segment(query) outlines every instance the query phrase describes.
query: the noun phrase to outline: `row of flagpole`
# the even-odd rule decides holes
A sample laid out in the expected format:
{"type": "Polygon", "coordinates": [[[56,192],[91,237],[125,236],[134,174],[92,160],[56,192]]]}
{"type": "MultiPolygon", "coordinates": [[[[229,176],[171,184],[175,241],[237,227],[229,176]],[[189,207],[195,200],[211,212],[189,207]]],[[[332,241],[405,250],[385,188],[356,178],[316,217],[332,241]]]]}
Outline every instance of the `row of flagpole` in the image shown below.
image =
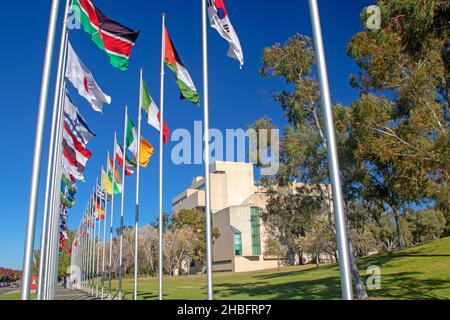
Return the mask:
{"type": "MultiPolygon", "coordinates": [[[[58,271],[58,228],[61,203],[59,199],[60,194],[62,149],[63,111],[65,86],[64,73],[68,45],[67,22],[70,4],[70,0],[66,0],[61,39],[53,112],[48,165],[47,169],[44,212],[41,240],[41,252],[39,260],[38,299],[52,299],[58,271]]],[[[346,299],[352,299],[348,243],[342,199],[332,113],[330,95],[317,0],[309,0],[316,52],[317,54],[328,146],[331,179],[333,188],[335,215],[340,262],[342,297],[346,299]]],[[[30,297],[30,289],[37,207],[46,109],[58,11],[59,1],[53,0],[51,10],[40,97],[31,183],[29,208],[23,270],[23,280],[21,298],[27,301],[30,297]]],[[[105,298],[104,294],[106,273],[106,231],[108,200],[108,191],[105,195],[105,208],[103,220],[103,242],[100,237],[101,221],[96,214],[98,199],[98,180],[93,194],[97,201],[94,209],[92,197],[76,235],[81,234],[78,245],[72,249],[76,258],[72,257],[81,268],[81,290],[99,296],[100,244],[102,242],[101,297],[105,298]],[[91,219],[86,232],[84,224],[86,219],[91,219]]],[[[212,227],[210,188],[209,119],[208,56],[207,21],[209,0],[201,0],[202,23],[204,133],[205,199],[207,287],[207,299],[214,299],[213,290],[212,264],[213,260],[211,231],[212,227]]],[[[165,38],[165,14],[162,18],[161,84],[160,91],[160,152],[159,175],[159,271],[158,277],[159,299],[163,299],[163,161],[164,117],[164,88],[165,38]]],[[[137,166],[136,177],[134,299],[138,297],[138,285],[139,201],[142,94],[143,78],[141,68],[140,75],[140,90],[138,117],[137,166]]],[[[125,176],[127,141],[127,125],[128,107],[125,112],[122,176],[119,240],[119,300],[123,300],[123,247],[125,176]]],[[[112,168],[112,190],[110,212],[110,220],[108,278],[108,298],[111,299],[112,257],[115,177],[116,138],[115,134],[112,168]]]]}

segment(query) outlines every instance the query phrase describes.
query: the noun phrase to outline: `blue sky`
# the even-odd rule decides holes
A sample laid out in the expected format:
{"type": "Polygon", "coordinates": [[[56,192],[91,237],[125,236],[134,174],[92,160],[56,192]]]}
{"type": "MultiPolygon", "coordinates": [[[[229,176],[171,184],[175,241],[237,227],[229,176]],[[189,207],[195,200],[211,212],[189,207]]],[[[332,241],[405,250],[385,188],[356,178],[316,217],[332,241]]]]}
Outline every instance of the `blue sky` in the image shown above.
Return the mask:
{"type": "MultiPolygon", "coordinates": [[[[198,89],[202,94],[202,74],[200,1],[165,0],[141,1],[96,0],[96,4],[112,18],[132,28],[142,31],[132,55],[129,72],[121,72],[110,67],[105,54],[98,49],[81,30],[70,31],[70,41],[80,57],[91,71],[102,89],[112,97],[112,104],[105,106],[103,115],[95,112],[69,87],[72,97],[92,129],[98,136],[87,147],[94,153],[85,171],[86,183],[78,183],[77,203],[70,213],[70,227],[76,228],[101,168],[105,164],[107,151],[112,149],[115,129],[122,136],[124,105],[129,104],[131,114],[136,121],[139,86],[139,67],[144,68],[144,77],[148,87],[155,100],[159,101],[160,30],[162,12],[167,12],[167,28],[198,89]]],[[[0,21],[8,32],[3,34],[3,47],[0,54],[3,65],[0,80],[3,115],[1,119],[0,132],[3,137],[0,165],[3,169],[3,181],[0,185],[0,266],[22,268],[23,251],[27,214],[30,178],[39,92],[50,5],[49,1],[7,1],[0,12],[0,21]]],[[[243,128],[261,117],[269,115],[280,128],[285,124],[280,107],[272,101],[267,92],[284,87],[284,81],[277,79],[262,79],[258,73],[261,63],[262,49],[277,42],[283,42],[296,33],[311,35],[308,1],[237,1],[226,1],[231,20],[239,34],[246,60],[245,70],[240,70],[237,62],[226,57],[227,44],[213,29],[209,29],[210,111],[210,126],[221,130],[243,128]]],[[[358,72],[356,65],[346,56],[345,49],[352,36],[362,28],[359,18],[361,8],[373,4],[373,0],[346,1],[320,0],[320,7],[333,101],[350,104],[359,94],[348,85],[349,74],[358,72]]],[[[184,128],[192,131],[194,122],[203,119],[202,109],[179,99],[179,93],[171,74],[167,71],[165,100],[166,121],[171,129],[184,128]]],[[[171,199],[188,186],[194,176],[203,175],[203,167],[199,165],[176,166],[171,162],[170,153],[175,143],[166,146],[165,169],[164,210],[170,212],[171,199]]],[[[148,224],[156,218],[158,210],[158,151],[147,168],[141,172],[141,224],[148,224]]],[[[42,215],[44,183],[53,92],[52,85],[48,109],[35,246],[39,245],[42,215]]],[[[130,177],[126,182],[125,223],[131,226],[134,222],[135,179],[130,177]]],[[[144,124],[143,135],[158,149],[158,135],[154,129],[144,124]]],[[[56,73],[56,49],[54,58],[52,84],[56,73]]],[[[115,213],[115,225],[118,225],[118,209],[115,213]]],[[[63,9],[61,4],[60,21],[63,9]]]]}

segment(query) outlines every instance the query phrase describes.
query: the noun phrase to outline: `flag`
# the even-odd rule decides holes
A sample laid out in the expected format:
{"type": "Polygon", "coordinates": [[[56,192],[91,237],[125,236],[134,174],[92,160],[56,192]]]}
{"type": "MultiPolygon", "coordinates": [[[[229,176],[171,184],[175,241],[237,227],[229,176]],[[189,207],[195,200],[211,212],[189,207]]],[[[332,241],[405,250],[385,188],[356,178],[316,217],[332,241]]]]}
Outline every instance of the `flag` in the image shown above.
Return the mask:
{"type": "Polygon", "coordinates": [[[111,184],[113,184],[113,178],[114,180],[114,194],[121,194],[122,190],[122,186],[121,179],[117,166],[113,166],[115,167],[115,171],[113,176],[112,171],[113,165],[113,161],[110,156],[109,158],[108,156],[108,178],[111,184]]]}
{"type": "Polygon", "coordinates": [[[97,183],[96,193],[96,197],[101,200],[106,201],[105,189],[102,188],[102,184],[100,182],[98,185],[97,183]]]}
{"type": "Polygon", "coordinates": [[[63,172],[62,175],[61,179],[62,181],[62,186],[64,186],[64,188],[67,188],[69,193],[74,195],[78,192],[77,191],[76,183],[66,176],[66,172],[63,172]]]}
{"type": "Polygon", "coordinates": [[[109,178],[107,173],[102,167],[102,180],[101,178],[102,187],[108,194],[109,195],[113,195],[112,188],[112,183],[109,178]]]}
{"type": "Polygon", "coordinates": [[[88,101],[93,109],[98,112],[102,112],[104,102],[105,104],[111,104],[111,98],[103,92],[96,82],[91,73],[83,64],[75,52],[70,43],[68,45],[66,75],[67,78],[77,90],[80,95],[88,101]]]}
{"type": "Polygon", "coordinates": [[[67,199],[64,194],[61,194],[61,203],[67,207],[70,208],[72,208],[75,203],[75,200],[73,199],[67,199]]]}
{"type": "Polygon", "coordinates": [[[90,130],[86,122],[79,112],[77,107],[73,103],[70,97],[66,91],[64,106],[64,120],[67,124],[71,132],[85,145],[89,143],[96,135],[90,130]]]}
{"type": "MultiPolygon", "coordinates": [[[[159,133],[160,129],[160,111],[154,102],[154,101],[150,95],[143,79],[141,84],[142,88],[141,107],[148,115],[148,124],[155,128],[159,133]]],[[[167,144],[169,139],[170,131],[165,121],[164,124],[163,129],[164,143],[167,144]]]]}
{"type": "Polygon", "coordinates": [[[85,216],[85,221],[87,226],[92,228],[93,227],[93,223],[92,223],[89,215],[86,211],[85,216]]]}
{"type": "MultiPolygon", "coordinates": [[[[126,142],[127,146],[130,151],[134,156],[137,162],[138,144],[138,134],[136,129],[131,119],[127,113],[127,123],[126,142]]],[[[140,156],[139,163],[141,167],[147,167],[151,157],[154,153],[154,149],[148,141],[141,137],[140,146],[140,156]]]]}
{"type": "Polygon", "coordinates": [[[70,181],[63,175],[62,174],[61,185],[61,196],[60,196],[62,204],[69,208],[72,208],[75,203],[75,196],[77,192],[76,188],[73,187],[71,181],[70,181]]]}
{"type": "MultiPolygon", "coordinates": [[[[125,156],[125,173],[128,177],[129,176],[133,175],[136,170],[137,166],[135,161],[131,160],[126,154],[125,156]]],[[[115,143],[115,151],[116,149],[115,159],[119,165],[123,168],[124,158],[124,153],[122,148],[116,138],[115,143]]]]}
{"type": "Polygon", "coordinates": [[[84,181],[84,176],[82,172],[80,170],[77,164],[73,159],[69,152],[64,149],[63,150],[63,155],[62,166],[63,170],[67,171],[73,178],[77,180],[84,181]]]}
{"type": "Polygon", "coordinates": [[[177,52],[171,39],[166,28],[165,31],[165,62],[168,67],[175,73],[176,80],[181,92],[182,98],[186,99],[197,105],[200,105],[200,100],[199,95],[194,84],[190,75],[183,63],[177,52]]]}
{"type": "Polygon", "coordinates": [[[71,182],[73,187],[76,189],[77,189],[76,181],[75,177],[71,175],[67,168],[63,166],[62,169],[62,178],[64,178],[71,182]]]}
{"type": "Polygon", "coordinates": [[[152,146],[146,139],[142,138],[141,137],[140,152],[140,159],[139,164],[140,162],[140,166],[146,168],[148,165],[150,161],[150,160],[154,153],[154,149],[152,146]]]}
{"type": "Polygon", "coordinates": [[[94,200],[96,216],[97,216],[97,219],[104,220],[105,218],[105,195],[101,187],[102,186],[98,184],[96,190],[96,196],[94,200]]]}
{"type": "Polygon", "coordinates": [[[220,36],[226,40],[229,44],[228,56],[239,61],[241,69],[244,64],[244,57],[243,52],[240,41],[234,28],[229,18],[229,16],[223,0],[208,0],[208,12],[210,20],[211,27],[217,30],[220,36]]]}
{"type": "Polygon", "coordinates": [[[96,7],[91,0],[74,0],[72,6],[75,11],[84,31],[90,35],[92,41],[103,51],[108,55],[111,65],[116,68],[123,71],[128,69],[130,55],[140,33],[122,25],[106,16],[103,12],[96,7]]]}
{"type": "Polygon", "coordinates": [[[66,123],[64,123],[63,140],[63,144],[64,150],[71,155],[72,159],[77,162],[81,173],[83,172],[88,160],[92,157],[92,153],[84,147],[80,141],[71,133],[66,123]]]}
{"type": "Polygon", "coordinates": [[[138,133],[130,116],[127,113],[126,137],[126,145],[132,154],[136,157],[138,150],[138,133]]]}

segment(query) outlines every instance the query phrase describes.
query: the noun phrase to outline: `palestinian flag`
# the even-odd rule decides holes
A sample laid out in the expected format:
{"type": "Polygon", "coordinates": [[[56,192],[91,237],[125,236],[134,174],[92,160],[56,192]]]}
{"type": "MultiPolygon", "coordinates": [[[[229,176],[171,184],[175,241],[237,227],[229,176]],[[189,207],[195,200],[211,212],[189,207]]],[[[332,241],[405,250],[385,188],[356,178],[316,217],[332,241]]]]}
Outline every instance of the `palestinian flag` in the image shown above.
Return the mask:
{"type": "Polygon", "coordinates": [[[128,66],[130,55],[140,33],[122,25],[106,16],[101,10],[97,8],[91,0],[73,0],[72,8],[77,15],[84,31],[90,35],[92,41],[109,56],[110,62],[112,66],[124,71],[128,70],[128,66]]]}
{"type": "Polygon", "coordinates": [[[171,39],[166,28],[165,31],[165,62],[168,67],[175,73],[176,81],[180,89],[182,98],[188,100],[197,105],[201,104],[200,103],[200,98],[192,79],[190,75],[179,56],[171,39]]]}
{"type": "MultiPolygon", "coordinates": [[[[129,176],[133,175],[136,170],[137,166],[136,162],[132,160],[125,154],[125,173],[128,177],[129,176]]],[[[116,155],[115,153],[115,158],[120,167],[123,167],[124,161],[124,153],[122,148],[116,138],[115,145],[115,149],[116,155]]]]}

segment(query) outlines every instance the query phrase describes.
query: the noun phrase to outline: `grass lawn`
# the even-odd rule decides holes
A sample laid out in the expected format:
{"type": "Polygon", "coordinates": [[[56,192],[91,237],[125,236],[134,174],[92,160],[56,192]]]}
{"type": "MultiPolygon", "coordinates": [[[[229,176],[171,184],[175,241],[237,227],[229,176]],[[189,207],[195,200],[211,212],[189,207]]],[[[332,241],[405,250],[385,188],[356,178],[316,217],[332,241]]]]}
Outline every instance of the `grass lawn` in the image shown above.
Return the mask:
{"type": "MultiPolygon", "coordinates": [[[[358,260],[362,276],[367,280],[366,270],[368,266],[375,265],[380,267],[382,275],[381,284],[381,289],[368,291],[369,296],[373,299],[398,299],[402,300],[417,299],[450,299],[450,237],[440,240],[388,254],[379,255],[358,260]]],[[[318,269],[313,266],[284,268],[280,271],[274,270],[260,272],[233,274],[214,274],[214,280],[215,298],[221,300],[231,299],[244,300],[298,299],[308,300],[319,299],[340,299],[340,287],[339,270],[337,265],[326,265],[318,269]]],[[[205,275],[185,277],[165,277],[165,299],[206,299],[205,275]]],[[[139,284],[139,298],[147,300],[157,299],[157,278],[141,278],[139,284]]],[[[124,299],[132,299],[133,285],[133,278],[126,278],[124,282],[124,299]]],[[[0,300],[7,298],[19,298],[17,294],[0,296],[0,300]]],[[[117,289],[117,281],[113,281],[113,289],[117,289]]]]}
{"type": "MultiPolygon", "coordinates": [[[[440,240],[387,254],[359,259],[358,262],[362,276],[367,280],[366,270],[368,266],[375,265],[380,267],[382,275],[381,284],[381,289],[368,291],[369,296],[374,299],[450,299],[450,237],[440,240]]],[[[326,265],[318,269],[313,266],[284,268],[280,272],[274,270],[259,272],[236,274],[214,274],[215,299],[235,299],[239,300],[254,299],[260,300],[279,299],[340,299],[340,287],[339,270],[337,265],[326,265]]],[[[165,277],[165,299],[204,299],[206,295],[205,276],[192,276],[190,277],[165,277]]],[[[142,278],[139,283],[139,299],[157,299],[157,278],[142,278]]],[[[134,283],[132,278],[124,280],[124,287],[125,299],[132,299],[134,283]]],[[[117,282],[113,282],[113,289],[117,288],[117,282]]]]}

